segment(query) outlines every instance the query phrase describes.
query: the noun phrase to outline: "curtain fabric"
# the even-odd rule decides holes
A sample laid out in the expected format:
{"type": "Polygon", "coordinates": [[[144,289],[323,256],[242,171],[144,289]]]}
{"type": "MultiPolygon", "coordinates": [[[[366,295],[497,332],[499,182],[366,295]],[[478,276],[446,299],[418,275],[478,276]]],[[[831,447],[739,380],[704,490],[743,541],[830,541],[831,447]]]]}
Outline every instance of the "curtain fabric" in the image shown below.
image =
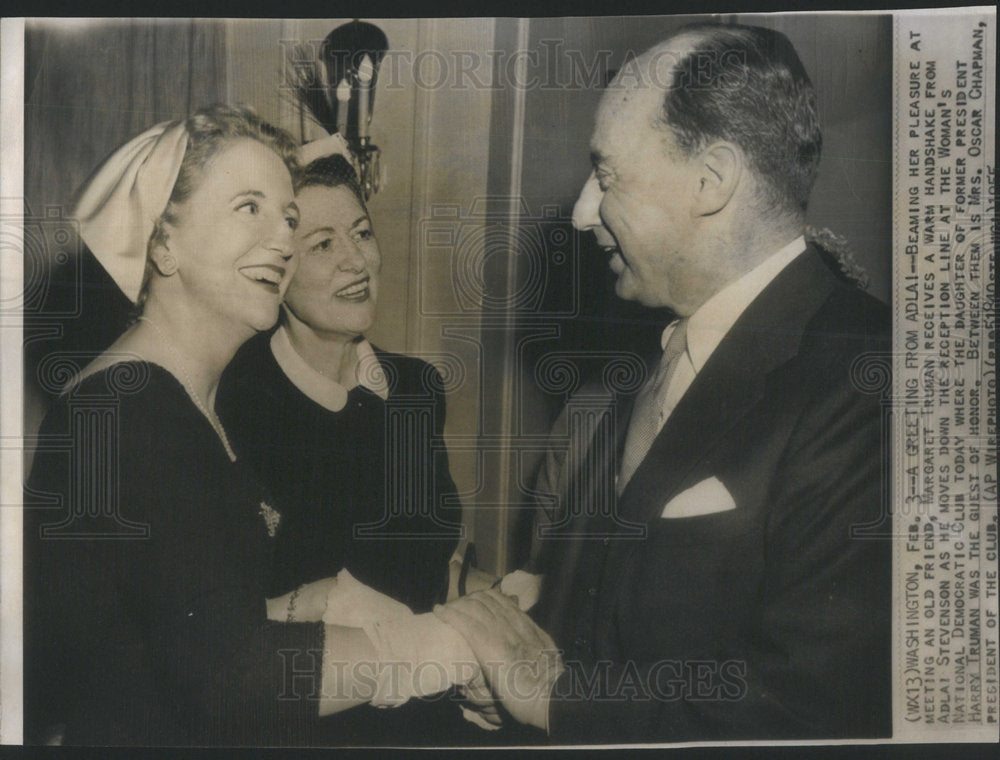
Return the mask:
{"type": "Polygon", "coordinates": [[[25,94],[25,194],[28,207],[36,216],[52,205],[69,209],[75,192],[98,164],[118,146],[159,121],[181,117],[197,107],[225,100],[226,88],[225,34],[222,22],[142,19],[136,20],[63,20],[29,21],[26,27],[25,94]]]}

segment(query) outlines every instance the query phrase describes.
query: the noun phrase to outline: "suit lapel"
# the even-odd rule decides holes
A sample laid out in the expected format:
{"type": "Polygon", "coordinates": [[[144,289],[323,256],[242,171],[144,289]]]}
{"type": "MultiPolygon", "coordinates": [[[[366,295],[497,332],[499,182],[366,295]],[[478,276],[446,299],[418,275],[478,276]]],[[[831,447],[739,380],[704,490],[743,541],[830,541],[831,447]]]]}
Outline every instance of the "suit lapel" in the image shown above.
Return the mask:
{"type": "Polygon", "coordinates": [[[564,517],[576,521],[572,530],[585,535],[606,534],[613,526],[609,524],[599,526],[613,519],[619,512],[615,506],[614,479],[627,426],[627,422],[634,396],[615,395],[604,398],[606,391],[601,390],[578,394],[574,402],[570,402],[564,409],[564,423],[571,436],[557,484],[564,517]],[[587,430],[585,440],[574,440],[569,411],[574,406],[585,412],[584,419],[596,420],[592,430],[587,430]],[[580,402],[581,396],[590,396],[591,402],[580,402]]]}
{"type": "Polygon", "coordinates": [[[557,640],[568,646],[578,613],[574,591],[593,562],[594,540],[623,528],[614,499],[615,452],[620,449],[626,425],[620,421],[623,414],[626,419],[632,396],[609,395],[596,383],[588,385],[564,407],[561,420],[554,427],[558,430],[565,429],[569,436],[568,445],[563,451],[553,473],[555,480],[544,485],[557,494],[559,508],[554,515],[543,513],[539,515],[534,540],[539,541],[532,557],[537,554],[537,569],[547,573],[540,600],[532,614],[557,640]],[[585,414],[598,420],[585,440],[575,440],[570,416],[572,407],[589,410],[585,414]],[[609,515],[604,506],[612,507],[613,513],[609,515]]]}
{"type": "Polygon", "coordinates": [[[622,494],[619,503],[623,518],[645,523],[657,517],[664,503],[676,493],[694,467],[712,448],[714,443],[744,415],[760,397],[768,374],[796,354],[806,324],[835,285],[834,277],[813,249],[809,248],[781,272],[748,307],[720,343],[674,410],[622,494]]]}

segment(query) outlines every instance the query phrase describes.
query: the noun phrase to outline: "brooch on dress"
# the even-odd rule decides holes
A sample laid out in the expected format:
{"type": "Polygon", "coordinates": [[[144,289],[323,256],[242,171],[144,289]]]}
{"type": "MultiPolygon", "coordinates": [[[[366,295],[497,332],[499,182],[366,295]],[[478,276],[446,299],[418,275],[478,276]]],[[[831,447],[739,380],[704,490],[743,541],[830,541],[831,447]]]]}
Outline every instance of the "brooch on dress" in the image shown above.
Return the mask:
{"type": "Polygon", "coordinates": [[[281,520],[281,513],[276,510],[264,501],[261,501],[260,505],[259,514],[263,517],[269,537],[273,538],[276,534],[276,530],[281,520]]]}

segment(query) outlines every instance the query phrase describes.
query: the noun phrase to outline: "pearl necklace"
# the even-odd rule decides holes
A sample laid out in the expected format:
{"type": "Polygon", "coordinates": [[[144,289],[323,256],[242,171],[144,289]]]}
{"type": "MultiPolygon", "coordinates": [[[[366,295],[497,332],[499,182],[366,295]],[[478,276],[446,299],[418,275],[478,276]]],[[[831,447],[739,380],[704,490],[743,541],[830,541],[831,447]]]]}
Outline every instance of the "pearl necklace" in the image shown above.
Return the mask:
{"type": "Polygon", "coordinates": [[[237,458],[229,442],[224,429],[217,415],[204,404],[194,390],[194,386],[184,368],[184,360],[169,338],[154,321],[145,316],[140,316],[137,320],[147,323],[157,334],[165,347],[175,360],[177,370],[180,374],[179,380],[187,393],[198,409],[210,423],[220,439],[230,460],[235,462],[237,458]]]}

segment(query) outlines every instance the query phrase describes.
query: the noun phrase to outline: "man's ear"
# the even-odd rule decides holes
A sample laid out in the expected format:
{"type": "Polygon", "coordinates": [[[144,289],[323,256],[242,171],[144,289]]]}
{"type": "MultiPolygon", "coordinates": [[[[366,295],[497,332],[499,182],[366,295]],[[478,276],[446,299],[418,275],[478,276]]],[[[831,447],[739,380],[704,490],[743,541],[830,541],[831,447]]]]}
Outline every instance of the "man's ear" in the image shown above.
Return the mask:
{"type": "Polygon", "coordinates": [[[716,142],[704,149],[699,156],[698,174],[693,209],[697,215],[702,216],[714,214],[725,208],[730,202],[741,180],[744,170],[744,157],[740,150],[728,142],[716,142]]]}

